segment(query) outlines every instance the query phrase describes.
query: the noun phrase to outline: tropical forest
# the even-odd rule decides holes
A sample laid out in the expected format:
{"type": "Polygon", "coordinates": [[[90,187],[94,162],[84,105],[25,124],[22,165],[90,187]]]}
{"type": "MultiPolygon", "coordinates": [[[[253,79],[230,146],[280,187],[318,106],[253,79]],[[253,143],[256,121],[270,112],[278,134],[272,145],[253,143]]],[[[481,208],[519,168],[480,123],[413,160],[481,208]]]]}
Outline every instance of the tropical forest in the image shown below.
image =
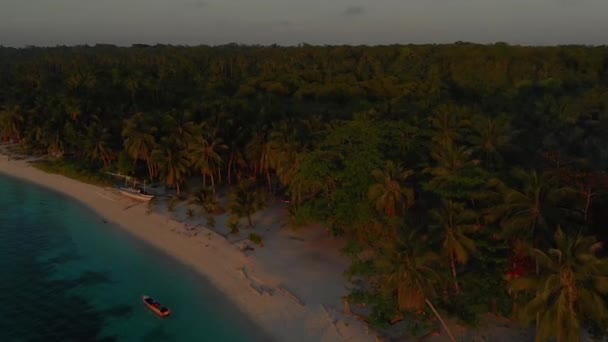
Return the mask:
{"type": "Polygon", "coordinates": [[[404,319],[424,324],[448,317],[473,327],[488,313],[516,320],[523,326],[535,326],[536,341],[579,341],[584,333],[603,338],[608,331],[608,249],[601,248],[608,239],[608,91],[608,47],[567,46],[545,47],[513,46],[502,43],[482,45],[459,42],[447,45],[338,46],[205,46],[135,45],[128,47],[108,45],[43,48],[0,48],[0,139],[16,143],[27,154],[52,156],[42,167],[104,183],[110,171],[165,185],[179,202],[196,198],[213,212],[219,195],[229,192],[228,212],[247,219],[270,198],[288,198],[290,220],[296,225],[320,224],[332,235],[348,241],[341,252],[351,260],[345,276],[353,285],[346,300],[369,307],[367,320],[380,330],[404,319]],[[194,194],[189,187],[193,178],[199,180],[204,189],[194,194]]]}

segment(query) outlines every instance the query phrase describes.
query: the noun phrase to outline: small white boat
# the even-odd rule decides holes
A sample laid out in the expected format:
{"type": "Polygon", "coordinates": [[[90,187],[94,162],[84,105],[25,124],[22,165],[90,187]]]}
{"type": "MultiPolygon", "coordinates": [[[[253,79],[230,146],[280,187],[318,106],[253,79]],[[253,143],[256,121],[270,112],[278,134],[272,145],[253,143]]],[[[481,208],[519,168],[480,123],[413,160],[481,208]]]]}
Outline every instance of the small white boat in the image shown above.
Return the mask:
{"type": "Polygon", "coordinates": [[[116,173],[106,172],[109,174],[115,176],[120,177],[125,179],[125,185],[118,187],[119,192],[124,195],[130,198],[143,201],[148,201],[152,200],[155,196],[146,192],[146,181],[143,182],[143,188],[139,187],[136,187],[136,183],[138,183],[134,178],[129,176],[123,175],[116,173]],[[133,186],[128,185],[129,180],[133,180],[133,186]]]}
{"type": "Polygon", "coordinates": [[[120,187],[119,190],[122,194],[130,198],[143,201],[149,201],[151,200],[156,196],[146,193],[143,189],[131,187],[120,187]]]}

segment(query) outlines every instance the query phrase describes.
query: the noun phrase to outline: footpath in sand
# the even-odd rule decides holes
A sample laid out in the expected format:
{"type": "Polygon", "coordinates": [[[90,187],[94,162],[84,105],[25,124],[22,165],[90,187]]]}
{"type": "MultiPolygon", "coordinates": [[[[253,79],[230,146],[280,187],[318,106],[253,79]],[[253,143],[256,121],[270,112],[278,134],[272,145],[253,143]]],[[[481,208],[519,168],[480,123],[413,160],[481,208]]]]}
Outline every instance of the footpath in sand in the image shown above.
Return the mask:
{"type": "Polygon", "coordinates": [[[340,256],[338,250],[340,242],[329,238],[323,229],[317,228],[296,231],[283,227],[284,208],[277,205],[255,216],[256,232],[265,237],[264,246],[246,254],[238,248],[238,244],[227,240],[222,234],[224,219],[218,219],[216,232],[192,223],[179,222],[170,218],[167,214],[148,210],[147,204],[139,204],[120,195],[114,190],[86,184],[58,175],[46,173],[33,167],[25,160],[8,160],[7,155],[0,155],[0,172],[15,177],[40,185],[67,195],[87,205],[109,222],[118,225],[133,235],[194,269],[208,279],[242,310],[278,341],[376,341],[376,335],[357,319],[343,314],[342,298],[347,292],[343,273],[348,264],[346,259],[340,256]]]}

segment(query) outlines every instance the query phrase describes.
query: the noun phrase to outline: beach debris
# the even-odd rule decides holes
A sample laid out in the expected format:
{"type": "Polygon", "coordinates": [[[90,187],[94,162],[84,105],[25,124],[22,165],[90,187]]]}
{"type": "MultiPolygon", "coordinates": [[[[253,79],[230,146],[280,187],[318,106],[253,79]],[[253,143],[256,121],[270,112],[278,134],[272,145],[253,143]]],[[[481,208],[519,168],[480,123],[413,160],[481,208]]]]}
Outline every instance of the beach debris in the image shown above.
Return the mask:
{"type": "Polygon", "coordinates": [[[111,201],[116,202],[116,200],[108,196],[107,195],[100,192],[96,192],[97,195],[103,198],[111,201]]]}
{"type": "Polygon", "coordinates": [[[258,295],[267,295],[272,296],[274,293],[274,289],[271,287],[266,285],[259,279],[251,275],[247,271],[245,266],[238,269],[239,273],[247,280],[249,287],[253,289],[258,295]]]}
{"type": "Polygon", "coordinates": [[[145,202],[137,202],[137,203],[124,207],[123,210],[127,210],[139,205],[145,202]]]}
{"type": "Polygon", "coordinates": [[[295,236],[291,235],[288,236],[289,239],[301,242],[305,242],[306,240],[300,237],[295,236]]]}
{"type": "Polygon", "coordinates": [[[235,244],[235,245],[238,249],[240,251],[246,256],[248,256],[247,252],[251,252],[255,251],[255,247],[252,246],[250,241],[248,240],[242,240],[236,243],[235,244]]]}
{"type": "Polygon", "coordinates": [[[347,298],[343,298],[343,310],[344,314],[348,316],[352,316],[352,310],[350,306],[350,304],[347,298]]]}
{"type": "Polygon", "coordinates": [[[182,235],[188,237],[195,237],[199,234],[197,230],[200,226],[201,225],[195,225],[189,226],[186,224],[180,224],[178,223],[175,227],[171,228],[171,231],[176,233],[177,234],[182,235]]]}
{"type": "Polygon", "coordinates": [[[286,288],[287,287],[283,284],[278,286],[278,290],[287,297],[291,299],[301,306],[305,306],[306,305],[304,301],[303,301],[292,292],[286,288]]]}
{"type": "Polygon", "coordinates": [[[321,304],[321,306],[326,315],[327,318],[331,326],[333,326],[333,327],[335,331],[338,336],[343,337],[343,336],[336,324],[337,324],[338,320],[338,319],[332,317],[329,311],[325,305],[323,304],[321,304]]]}

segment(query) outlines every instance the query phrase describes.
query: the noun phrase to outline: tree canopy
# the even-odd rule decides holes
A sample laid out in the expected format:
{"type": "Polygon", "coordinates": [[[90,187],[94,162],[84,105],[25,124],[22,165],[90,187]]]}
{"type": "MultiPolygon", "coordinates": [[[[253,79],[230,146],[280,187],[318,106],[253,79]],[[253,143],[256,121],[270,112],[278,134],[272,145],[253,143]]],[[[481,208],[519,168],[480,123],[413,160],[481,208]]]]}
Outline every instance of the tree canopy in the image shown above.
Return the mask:
{"type": "Polygon", "coordinates": [[[291,197],[290,212],[297,222],[316,222],[348,240],[343,252],[353,260],[347,275],[355,285],[348,301],[371,307],[370,322],[381,327],[406,313],[436,308],[471,323],[484,311],[526,316],[525,322],[538,324],[540,341],[555,334],[564,341],[580,336],[555,329],[563,326],[586,328],[604,326],[606,298],[603,268],[590,277],[580,273],[603,262],[604,254],[590,241],[605,241],[608,213],[608,47],[562,46],[554,47],[460,44],[446,45],[336,46],[267,47],[230,45],[215,47],[148,46],[118,47],[108,45],[46,48],[0,48],[0,139],[16,141],[28,152],[50,155],[98,170],[120,168],[136,177],[162,182],[180,194],[194,176],[207,188],[196,202],[215,204],[215,188],[230,187],[230,206],[235,216],[250,219],[265,191],[291,197]],[[586,298],[579,306],[572,304],[577,294],[586,298]]]}

